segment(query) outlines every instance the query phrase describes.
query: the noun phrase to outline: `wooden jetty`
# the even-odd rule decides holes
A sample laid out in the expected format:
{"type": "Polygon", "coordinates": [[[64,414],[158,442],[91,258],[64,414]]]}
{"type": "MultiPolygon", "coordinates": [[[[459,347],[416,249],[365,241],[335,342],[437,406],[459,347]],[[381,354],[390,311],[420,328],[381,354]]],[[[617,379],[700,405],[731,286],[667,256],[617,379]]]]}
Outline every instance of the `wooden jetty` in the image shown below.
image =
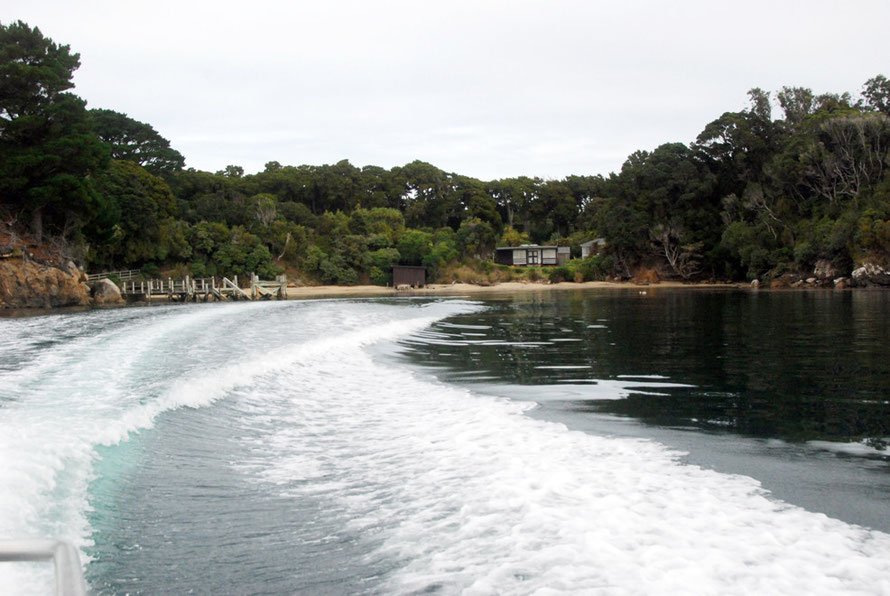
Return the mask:
{"type": "Polygon", "coordinates": [[[154,298],[164,297],[169,301],[185,302],[234,300],[287,299],[287,285],[286,276],[280,276],[274,281],[261,281],[256,275],[252,275],[249,291],[239,288],[237,275],[233,280],[223,277],[219,281],[215,278],[205,278],[195,279],[187,276],[182,280],[172,278],[121,282],[121,292],[123,296],[142,297],[150,302],[154,298]]]}
{"type": "Polygon", "coordinates": [[[266,300],[277,296],[278,299],[287,299],[287,285],[286,276],[282,275],[277,277],[275,281],[262,281],[254,274],[252,274],[250,287],[251,291],[251,299],[255,300],[260,299],[266,300]]]}

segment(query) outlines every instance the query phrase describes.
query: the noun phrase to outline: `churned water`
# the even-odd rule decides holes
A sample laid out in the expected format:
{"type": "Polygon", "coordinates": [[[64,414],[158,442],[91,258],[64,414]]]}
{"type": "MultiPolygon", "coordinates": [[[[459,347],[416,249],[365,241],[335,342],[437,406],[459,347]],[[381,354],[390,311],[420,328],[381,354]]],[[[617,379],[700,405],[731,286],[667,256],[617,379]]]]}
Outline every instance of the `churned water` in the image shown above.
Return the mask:
{"type": "MultiPolygon", "coordinates": [[[[492,339],[489,324],[467,319],[498,311],[498,304],[455,300],[337,300],[115,310],[0,321],[0,535],[7,537],[59,537],[80,547],[90,588],[97,593],[466,593],[470,594],[585,593],[890,593],[890,535],[826,516],[772,497],[755,479],[696,466],[662,441],[577,426],[545,415],[531,395],[503,395],[539,384],[540,378],[594,380],[595,363],[552,358],[536,363],[534,384],[495,371],[485,386],[448,380],[393,354],[393,341],[424,361],[430,336],[454,324],[480,341],[500,341],[516,349],[546,343],[538,337],[492,339]]],[[[607,400],[624,401],[635,389],[659,393],[702,384],[654,367],[630,371],[634,378],[596,385],[607,400]]],[[[0,593],[40,593],[52,578],[41,566],[0,565],[0,593]]],[[[453,353],[481,352],[471,345],[440,337],[453,353]]],[[[585,339],[567,331],[553,331],[551,340],[585,339]]],[[[542,347],[585,343],[551,341],[542,347]]]]}

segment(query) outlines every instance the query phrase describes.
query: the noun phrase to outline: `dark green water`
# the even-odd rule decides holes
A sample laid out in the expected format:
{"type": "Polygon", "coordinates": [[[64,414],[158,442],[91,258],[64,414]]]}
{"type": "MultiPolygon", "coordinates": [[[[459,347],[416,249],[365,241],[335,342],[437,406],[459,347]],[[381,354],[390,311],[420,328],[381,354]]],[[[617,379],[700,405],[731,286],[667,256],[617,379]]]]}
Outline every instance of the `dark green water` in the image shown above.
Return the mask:
{"type": "Polygon", "coordinates": [[[433,326],[427,333],[404,343],[404,359],[433,369],[442,380],[515,399],[527,399],[541,404],[534,415],[592,433],[653,438],[689,453],[687,461],[726,472],[755,476],[779,498],[855,523],[890,530],[886,514],[890,509],[890,451],[879,449],[890,435],[890,294],[883,292],[768,292],[696,289],[648,289],[555,292],[493,297],[482,312],[452,317],[433,326]]]}
{"type": "Polygon", "coordinates": [[[890,295],[882,292],[797,292],[781,293],[693,290],[648,290],[533,294],[493,300],[484,312],[451,318],[433,328],[441,341],[418,342],[417,361],[447,368],[449,380],[501,380],[522,385],[553,385],[550,398],[558,398],[563,386],[573,386],[570,397],[576,409],[630,416],[652,424],[730,430],[747,436],[798,441],[818,440],[843,441],[890,436],[890,295]],[[623,400],[591,390],[588,400],[576,386],[604,384],[626,386],[623,400]]]}

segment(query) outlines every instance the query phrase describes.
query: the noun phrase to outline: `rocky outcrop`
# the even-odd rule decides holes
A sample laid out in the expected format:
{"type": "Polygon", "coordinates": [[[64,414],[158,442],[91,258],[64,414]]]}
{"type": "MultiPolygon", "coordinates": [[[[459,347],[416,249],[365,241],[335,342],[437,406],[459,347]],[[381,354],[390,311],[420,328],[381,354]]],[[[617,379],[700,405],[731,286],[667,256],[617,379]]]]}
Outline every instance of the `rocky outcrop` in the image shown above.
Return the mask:
{"type": "Polygon", "coordinates": [[[99,306],[116,305],[125,304],[121,292],[117,285],[108,279],[102,279],[89,284],[93,304],[99,306]]]}
{"type": "Polygon", "coordinates": [[[769,286],[772,289],[779,289],[793,287],[800,287],[803,282],[799,274],[788,272],[772,279],[771,280],[769,286]]]}
{"type": "Polygon", "coordinates": [[[865,263],[852,272],[852,279],[855,286],[860,287],[890,287],[890,272],[878,265],[871,263],[865,263]]]}
{"type": "Polygon", "coordinates": [[[815,264],[813,276],[819,280],[832,280],[842,276],[845,272],[834,265],[831,261],[824,259],[820,259],[815,264]]]}
{"type": "Polygon", "coordinates": [[[47,308],[65,306],[84,306],[90,304],[89,292],[85,290],[81,283],[83,274],[73,263],[56,266],[21,257],[0,258],[0,308],[47,308]]]}
{"type": "Polygon", "coordinates": [[[635,284],[642,285],[658,284],[661,280],[661,278],[655,268],[639,267],[634,273],[633,277],[631,278],[631,282],[635,284]]]}

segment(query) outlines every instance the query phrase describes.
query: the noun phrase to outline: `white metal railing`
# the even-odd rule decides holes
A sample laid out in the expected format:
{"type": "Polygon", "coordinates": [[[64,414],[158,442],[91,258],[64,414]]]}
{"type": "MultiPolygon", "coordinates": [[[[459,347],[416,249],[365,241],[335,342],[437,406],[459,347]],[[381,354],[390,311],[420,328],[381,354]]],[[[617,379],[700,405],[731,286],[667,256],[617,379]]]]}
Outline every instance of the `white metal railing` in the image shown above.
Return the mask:
{"type": "Polygon", "coordinates": [[[85,596],[86,588],[77,551],[71,544],[61,541],[46,539],[31,539],[29,540],[6,540],[0,541],[0,562],[17,562],[52,561],[55,569],[55,595],[60,596],[85,596]]]}

